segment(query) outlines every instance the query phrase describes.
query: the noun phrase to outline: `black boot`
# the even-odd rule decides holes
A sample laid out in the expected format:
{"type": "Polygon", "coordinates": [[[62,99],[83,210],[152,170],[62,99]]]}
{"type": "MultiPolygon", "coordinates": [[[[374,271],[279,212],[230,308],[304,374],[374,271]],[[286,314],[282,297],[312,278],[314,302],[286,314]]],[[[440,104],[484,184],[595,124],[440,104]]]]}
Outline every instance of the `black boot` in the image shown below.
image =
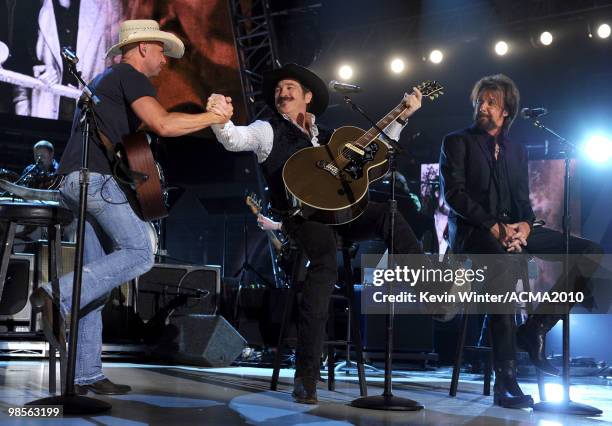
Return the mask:
{"type": "Polygon", "coordinates": [[[317,393],[317,383],[318,379],[314,376],[303,376],[299,377],[294,377],[294,389],[292,395],[295,401],[299,403],[308,404],[318,404],[317,393]]]}
{"type": "Polygon", "coordinates": [[[555,375],[560,375],[559,370],[550,363],[546,358],[545,344],[546,340],[546,335],[549,330],[553,328],[560,318],[560,315],[531,315],[527,321],[517,329],[517,345],[528,353],[531,361],[535,367],[548,374],[555,375]]]}
{"type": "Polygon", "coordinates": [[[506,408],[512,408],[516,409],[532,407],[534,403],[532,397],[523,393],[518,384],[516,378],[516,361],[512,360],[496,361],[495,366],[494,400],[494,404],[506,408]]]}

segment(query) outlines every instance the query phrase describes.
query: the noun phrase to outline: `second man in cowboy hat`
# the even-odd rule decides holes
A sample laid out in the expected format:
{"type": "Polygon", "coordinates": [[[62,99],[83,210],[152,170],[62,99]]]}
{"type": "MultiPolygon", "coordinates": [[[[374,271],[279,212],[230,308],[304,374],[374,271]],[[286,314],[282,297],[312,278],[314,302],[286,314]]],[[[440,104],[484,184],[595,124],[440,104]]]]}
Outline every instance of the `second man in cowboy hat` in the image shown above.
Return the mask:
{"type": "MultiPolygon", "coordinates": [[[[272,206],[277,210],[290,210],[282,178],[282,169],[288,158],[300,149],[327,144],[333,132],[316,124],[316,117],[325,112],[329,97],[326,85],[317,75],[305,68],[295,64],[288,64],[264,75],[263,93],[268,104],[277,114],[269,121],[256,121],[248,126],[235,126],[229,119],[232,113],[231,100],[222,95],[210,95],[206,109],[226,116],[227,120],[223,125],[213,125],[212,129],[220,142],[230,151],[254,151],[268,184],[272,206]]],[[[370,202],[366,210],[359,218],[345,225],[333,227],[305,219],[300,216],[291,216],[277,223],[259,215],[258,222],[263,229],[283,229],[304,251],[310,262],[299,308],[298,337],[293,397],[299,403],[317,404],[316,386],[319,375],[321,348],[330,297],[337,279],[337,268],[335,232],[353,240],[390,239],[390,217],[387,204],[370,202]]],[[[397,253],[419,253],[420,249],[412,230],[404,219],[398,215],[395,228],[395,240],[397,253]]],[[[411,116],[421,105],[421,93],[415,88],[413,93],[403,98],[411,116]]],[[[392,138],[397,139],[402,129],[402,123],[393,122],[385,130],[392,138]]]]}

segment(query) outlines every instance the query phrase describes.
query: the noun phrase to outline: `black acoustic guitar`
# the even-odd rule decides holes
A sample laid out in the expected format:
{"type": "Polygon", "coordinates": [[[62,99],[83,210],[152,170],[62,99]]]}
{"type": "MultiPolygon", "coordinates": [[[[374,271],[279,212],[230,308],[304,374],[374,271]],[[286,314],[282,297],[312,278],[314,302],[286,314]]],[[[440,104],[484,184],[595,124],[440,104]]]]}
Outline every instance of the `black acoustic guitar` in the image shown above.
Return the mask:
{"type": "MultiPolygon", "coordinates": [[[[378,138],[379,132],[374,126],[366,132],[358,127],[344,126],[335,130],[328,144],[317,147],[308,147],[297,152],[288,159],[283,169],[283,178],[285,186],[295,207],[299,208],[301,215],[311,220],[334,225],[346,223],[356,219],[366,208],[368,201],[368,188],[370,183],[384,176],[389,168],[387,157],[388,145],[378,138]]],[[[383,130],[396,119],[405,119],[408,113],[403,101],[376,124],[383,130]]],[[[443,87],[435,81],[427,81],[417,86],[425,98],[432,100],[443,94],[443,87]]]]}

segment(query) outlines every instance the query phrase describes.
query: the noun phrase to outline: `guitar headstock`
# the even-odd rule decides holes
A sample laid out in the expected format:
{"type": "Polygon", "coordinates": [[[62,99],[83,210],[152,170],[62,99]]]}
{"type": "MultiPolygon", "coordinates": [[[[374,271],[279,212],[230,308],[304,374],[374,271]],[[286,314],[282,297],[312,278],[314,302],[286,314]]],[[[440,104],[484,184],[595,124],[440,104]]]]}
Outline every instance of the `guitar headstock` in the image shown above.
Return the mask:
{"type": "Polygon", "coordinates": [[[253,214],[257,215],[261,212],[262,208],[261,201],[257,196],[255,193],[251,193],[246,196],[245,202],[250,209],[253,214]]]}
{"type": "Polygon", "coordinates": [[[421,92],[424,98],[426,97],[433,101],[440,96],[444,94],[444,88],[441,84],[436,81],[428,81],[421,82],[417,87],[421,92]]]}

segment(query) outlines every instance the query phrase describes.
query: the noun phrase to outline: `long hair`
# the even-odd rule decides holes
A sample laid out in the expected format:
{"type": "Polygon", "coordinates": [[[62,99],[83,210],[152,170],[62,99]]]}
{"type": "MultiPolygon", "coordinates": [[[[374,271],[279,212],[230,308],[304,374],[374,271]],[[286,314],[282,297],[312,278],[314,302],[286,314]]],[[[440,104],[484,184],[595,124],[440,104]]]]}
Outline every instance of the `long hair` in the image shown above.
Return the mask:
{"type": "Polygon", "coordinates": [[[520,100],[520,93],[514,81],[505,75],[501,74],[497,74],[483,77],[474,85],[470,97],[473,106],[475,106],[480,94],[484,91],[496,91],[501,93],[503,97],[504,107],[508,114],[504,121],[502,128],[503,133],[507,133],[518,113],[520,100]]]}

